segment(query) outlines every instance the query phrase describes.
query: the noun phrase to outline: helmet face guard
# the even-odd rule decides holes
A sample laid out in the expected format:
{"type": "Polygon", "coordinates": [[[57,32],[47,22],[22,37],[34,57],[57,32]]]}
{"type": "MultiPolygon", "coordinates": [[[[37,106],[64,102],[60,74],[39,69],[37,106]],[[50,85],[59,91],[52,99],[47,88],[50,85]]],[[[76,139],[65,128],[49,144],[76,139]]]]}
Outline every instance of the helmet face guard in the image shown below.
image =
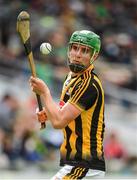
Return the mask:
{"type": "MultiPolygon", "coordinates": [[[[91,31],[83,30],[81,31],[75,31],[72,35],[69,42],[69,46],[75,43],[76,44],[83,45],[91,48],[92,56],[90,60],[90,64],[92,64],[94,61],[95,60],[94,55],[97,53],[99,53],[101,44],[100,39],[100,37],[98,35],[91,31]]],[[[68,61],[68,64],[71,71],[75,73],[81,72],[85,70],[87,68],[83,65],[75,64],[74,63],[70,63],[69,59],[68,61]]]]}

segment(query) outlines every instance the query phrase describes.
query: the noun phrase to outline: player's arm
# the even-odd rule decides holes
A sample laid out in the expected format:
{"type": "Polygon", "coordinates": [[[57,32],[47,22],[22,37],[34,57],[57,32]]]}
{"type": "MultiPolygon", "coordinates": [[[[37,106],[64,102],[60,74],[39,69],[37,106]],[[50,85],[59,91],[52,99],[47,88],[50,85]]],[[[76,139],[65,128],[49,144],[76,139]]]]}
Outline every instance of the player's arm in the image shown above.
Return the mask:
{"type": "Polygon", "coordinates": [[[69,122],[79,116],[81,112],[82,111],[70,103],[66,103],[61,109],[58,104],[56,104],[51,95],[49,88],[47,86],[41,79],[32,77],[30,79],[30,84],[33,91],[38,93],[40,94],[42,98],[46,108],[45,109],[47,116],[47,117],[51,122],[54,128],[60,129],[66,127],[69,122]]]}
{"type": "Polygon", "coordinates": [[[54,128],[59,129],[61,129],[67,126],[70,122],[71,121],[73,120],[81,114],[81,113],[80,109],[79,109],[73,105],[69,103],[67,103],[61,108],[56,104],[52,98],[51,94],[50,96],[49,94],[46,98],[44,95],[43,101],[44,100],[46,108],[46,112],[48,117],[48,120],[49,118],[54,128]]]}

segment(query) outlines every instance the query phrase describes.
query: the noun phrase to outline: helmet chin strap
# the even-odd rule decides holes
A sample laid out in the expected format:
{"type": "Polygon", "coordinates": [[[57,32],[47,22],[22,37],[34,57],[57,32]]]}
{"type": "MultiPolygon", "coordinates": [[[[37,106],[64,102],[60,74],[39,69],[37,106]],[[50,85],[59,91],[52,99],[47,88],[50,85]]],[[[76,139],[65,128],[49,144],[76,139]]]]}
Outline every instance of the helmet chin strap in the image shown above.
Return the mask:
{"type": "Polygon", "coordinates": [[[85,70],[87,68],[83,65],[72,63],[68,62],[70,63],[68,64],[71,71],[75,73],[79,73],[85,70]]]}

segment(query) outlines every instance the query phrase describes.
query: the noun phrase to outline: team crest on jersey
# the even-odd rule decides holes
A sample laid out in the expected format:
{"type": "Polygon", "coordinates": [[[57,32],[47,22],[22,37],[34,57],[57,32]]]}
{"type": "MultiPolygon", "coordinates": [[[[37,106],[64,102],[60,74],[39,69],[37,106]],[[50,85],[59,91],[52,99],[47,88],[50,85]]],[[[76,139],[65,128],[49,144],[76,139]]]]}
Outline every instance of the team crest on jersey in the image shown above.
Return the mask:
{"type": "Polygon", "coordinates": [[[59,105],[60,109],[61,108],[65,105],[65,102],[62,100],[60,100],[59,105]]]}

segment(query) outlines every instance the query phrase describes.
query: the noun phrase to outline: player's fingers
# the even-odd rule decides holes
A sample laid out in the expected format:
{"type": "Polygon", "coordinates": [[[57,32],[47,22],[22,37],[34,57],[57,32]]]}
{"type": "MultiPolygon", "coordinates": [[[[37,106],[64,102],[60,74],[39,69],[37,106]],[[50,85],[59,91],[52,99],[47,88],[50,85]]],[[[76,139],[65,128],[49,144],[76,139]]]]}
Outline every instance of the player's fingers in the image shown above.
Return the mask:
{"type": "Polygon", "coordinates": [[[31,84],[31,89],[34,93],[36,91],[35,87],[32,85],[31,84]]]}
{"type": "Polygon", "coordinates": [[[35,77],[31,76],[30,79],[31,82],[35,82],[36,83],[37,82],[42,80],[37,77],[35,77]]]}
{"type": "Polygon", "coordinates": [[[29,83],[31,87],[37,86],[36,85],[36,83],[35,82],[30,80],[29,83]]]}
{"type": "Polygon", "coordinates": [[[37,84],[38,79],[34,77],[31,76],[29,80],[30,84],[35,85],[33,84],[37,84]]]}
{"type": "Polygon", "coordinates": [[[29,80],[30,84],[31,83],[34,81],[34,77],[31,76],[29,80]]]}
{"type": "Polygon", "coordinates": [[[30,86],[32,91],[37,92],[38,90],[38,85],[36,83],[32,83],[31,81],[30,86]]]}

